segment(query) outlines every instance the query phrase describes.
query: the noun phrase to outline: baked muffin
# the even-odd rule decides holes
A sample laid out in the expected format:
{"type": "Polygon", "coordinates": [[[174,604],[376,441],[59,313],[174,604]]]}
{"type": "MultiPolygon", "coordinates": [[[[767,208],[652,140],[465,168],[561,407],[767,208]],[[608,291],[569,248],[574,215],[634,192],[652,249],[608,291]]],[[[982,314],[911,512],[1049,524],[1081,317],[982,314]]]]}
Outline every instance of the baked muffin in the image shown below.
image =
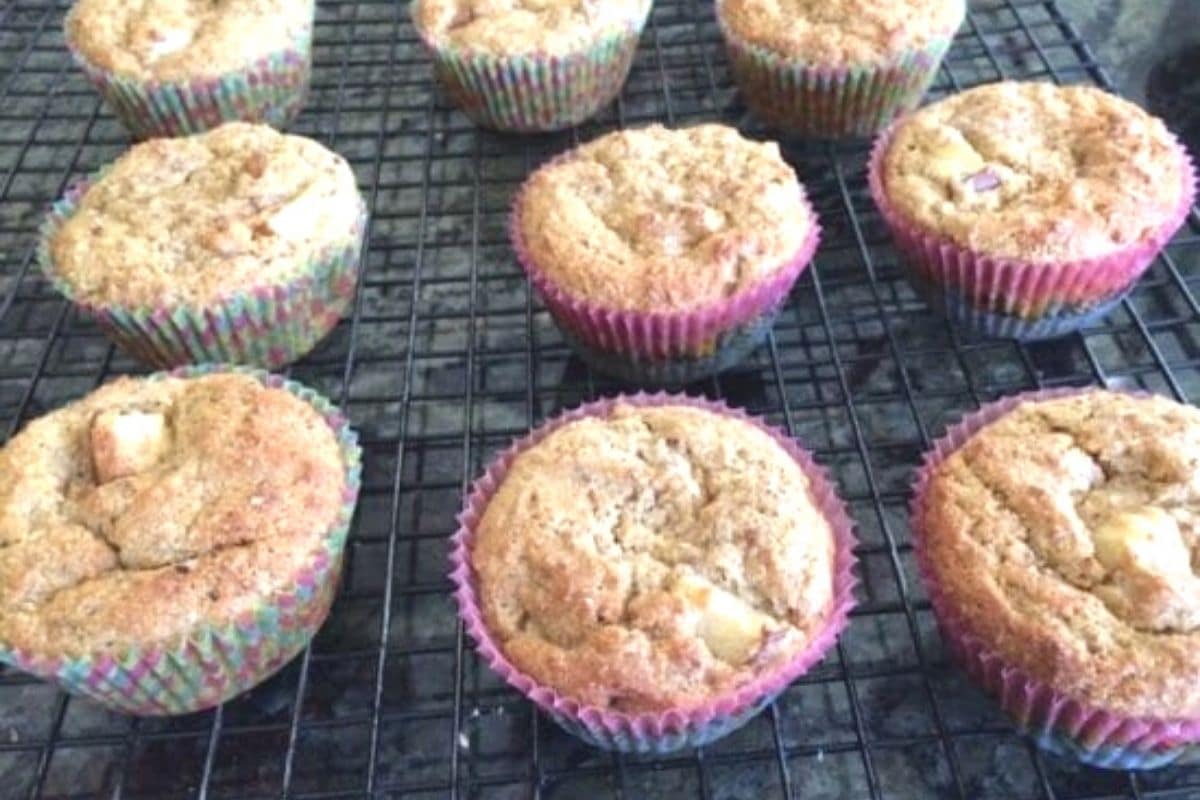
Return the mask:
{"type": "Polygon", "coordinates": [[[549,423],[504,455],[473,488],[452,555],[462,616],[492,667],[573,733],[598,746],[623,750],[663,752],[710,741],[742,725],[830,648],[852,604],[850,525],[839,499],[810,458],[783,435],[719,405],[681,396],[636,396],[596,402],[549,423]]]}
{"type": "Polygon", "coordinates": [[[233,362],[277,368],[302,356],[333,328],[353,298],[366,211],[347,162],[313,140],[280,134],[266,125],[230,123],[208,133],[179,139],[159,139],[139,144],[89,181],[75,187],[54,208],[42,233],[41,265],[57,289],[93,316],[121,347],[151,364],[166,366],[195,362],[233,362]]]}
{"type": "Polygon", "coordinates": [[[965,14],[965,0],[787,0],[717,0],[717,15],[730,57],[734,78],[749,109],[764,121],[779,128],[812,137],[831,138],[873,135],[900,115],[916,107],[930,85],[965,14]]]}
{"type": "Polygon", "coordinates": [[[593,368],[629,381],[653,384],[680,384],[706,377],[735,364],[765,340],[782,301],[813,255],[820,228],[793,169],[782,159],[777,144],[749,141],[727,126],[708,124],[680,130],[657,126],[610,133],[554,159],[529,177],[516,199],[511,228],[514,247],[524,267],[570,344],[593,368]]]}
{"type": "Polygon", "coordinates": [[[872,157],[870,178],[873,197],[912,269],[915,281],[935,305],[956,322],[985,335],[1038,338],[1071,332],[1105,314],[1119,302],[1182,223],[1195,193],[1191,158],[1160,121],[1127,101],[1092,87],[1006,82],[978,87],[921,109],[879,139],[872,157]]]}
{"type": "Polygon", "coordinates": [[[305,100],[310,80],[314,0],[77,0],[66,19],[65,37],[68,48],[115,114],[135,138],[199,133],[233,119],[283,126],[298,114],[305,100]]]}
{"type": "Polygon", "coordinates": [[[1200,751],[1200,410],[1160,398],[1091,390],[1008,398],[967,419],[934,447],[918,482],[913,523],[918,555],[942,633],[963,665],[1043,746],[1071,752],[1090,764],[1123,768],[1154,767],[1200,751]]]}
{"type": "Polygon", "coordinates": [[[550,131],[568,127],[589,118],[618,95],[629,72],[640,35],[650,10],[651,0],[518,0],[498,3],[481,0],[414,0],[411,7],[414,25],[433,61],[435,74],[453,100],[476,124],[500,130],[521,132],[550,131]]]}
{"type": "Polygon", "coordinates": [[[352,431],[328,403],[299,385],[256,372],[227,372],[211,369],[139,379],[121,378],[29,424],[0,451],[0,659],[120,711],[146,715],[187,713],[216,704],[258,684],[301,650],[328,614],[358,488],[359,452],[352,431]]]}

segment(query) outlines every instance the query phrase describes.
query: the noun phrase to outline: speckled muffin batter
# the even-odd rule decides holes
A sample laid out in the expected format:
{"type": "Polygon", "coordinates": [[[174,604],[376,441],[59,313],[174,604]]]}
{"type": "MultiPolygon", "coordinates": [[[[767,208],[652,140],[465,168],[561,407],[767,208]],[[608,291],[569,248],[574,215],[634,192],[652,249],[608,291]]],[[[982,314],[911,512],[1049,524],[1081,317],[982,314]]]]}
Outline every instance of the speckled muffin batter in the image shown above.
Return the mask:
{"type": "Polygon", "coordinates": [[[572,53],[608,34],[624,31],[642,22],[650,6],[650,0],[415,0],[413,7],[414,21],[423,35],[442,46],[452,45],[494,55],[514,55],[524,53],[555,55],[572,53]]]}
{"type": "Polygon", "coordinates": [[[682,311],[720,302],[775,275],[798,255],[815,222],[793,169],[781,158],[777,144],[746,140],[730,127],[712,124],[677,130],[658,126],[614,132],[582,146],[536,171],[528,180],[518,202],[521,236],[530,259],[562,290],[605,307],[641,311],[682,311]]]}
{"type": "Polygon", "coordinates": [[[32,422],[0,451],[0,643],[48,657],[118,651],[123,648],[171,644],[202,623],[225,624],[248,612],[276,591],[290,591],[297,574],[311,563],[343,501],[345,470],[334,434],[316,411],[284,389],[268,388],[252,376],[225,373],[192,378],[118,379],[80,400],[32,422]]]}
{"type": "Polygon", "coordinates": [[[152,140],[132,147],[84,196],[49,244],[53,272],[70,286],[77,301],[93,303],[209,305],[234,292],[285,283],[300,276],[324,250],[349,246],[357,237],[357,221],[364,210],[353,173],[343,158],[310,139],[282,134],[265,125],[230,123],[205,134],[185,138],[152,140]]]}
{"type": "Polygon", "coordinates": [[[741,40],[803,63],[842,66],[887,62],[904,51],[923,48],[935,38],[945,39],[957,29],[966,14],[964,0],[805,0],[719,0],[718,7],[723,24],[741,40]]]}
{"type": "Polygon", "coordinates": [[[176,81],[215,76],[244,68],[266,55],[292,47],[298,37],[311,31],[314,9],[314,0],[78,0],[67,18],[66,35],[73,46],[90,62],[103,70],[142,80],[176,81]]]}
{"type": "Polygon", "coordinates": [[[567,424],[516,458],[481,519],[472,556],[485,623],[510,661],[535,679],[580,703],[621,711],[650,711],[699,705],[789,661],[827,624],[833,599],[834,542],[830,525],[814,505],[807,477],[789,454],[763,431],[741,420],[686,406],[636,407],[618,404],[606,417],[588,417],[567,424]]]}
{"type": "Polygon", "coordinates": [[[884,191],[899,212],[919,227],[982,254],[1041,262],[1059,262],[1104,257],[1129,245],[1153,238],[1171,219],[1184,193],[1186,164],[1180,148],[1163,123],[1127,101],[1092,87],[1008,82],[977,87],[926,107],[901,123],[883,160],[884,191]]]}
{"type": "Polygon", "coordinates": [[[959,612],[988,649],[1070,697],[1126,716],[1195,717],[1200,709],[1200,410],[1163,399],[1093,391],[1079,395],[1023,404],[975,434],[933,473],[924,504],[923,548],[947,603],[959,612]]]}

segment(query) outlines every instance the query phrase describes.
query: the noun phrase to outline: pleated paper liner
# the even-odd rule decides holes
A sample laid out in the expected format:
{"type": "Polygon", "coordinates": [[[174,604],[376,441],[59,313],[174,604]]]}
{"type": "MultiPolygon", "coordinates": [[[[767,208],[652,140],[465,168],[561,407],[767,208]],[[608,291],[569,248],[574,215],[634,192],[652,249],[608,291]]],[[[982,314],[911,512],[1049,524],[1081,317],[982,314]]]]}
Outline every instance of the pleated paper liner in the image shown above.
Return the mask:
{"type": "Polygon", "coordinates": [[[222,365],[205,365],[150,375],[150,381],[172,376],[191,377],[232,371],[255,377],[267,386],[284,389],[310,405],[322,416],[338,440],[345,471],[343,502],[337,516],[314,548],[308,565],[295,576],[291,586],[262,599],[255,609],[234,620],[197,623],[183,640],[105,652],[53,655],[13,649],[0,642],[0,660],[114,710],[140,716],[186,714],[214,706],[256,686],[286,664],[305,647],[327,617],[341,569],[344,548],[361,483],[361,453],[357,437],[340,411],[324,398],[304,385],[256,370],[222,365]]]}
{"type": "Polygon", "coordinates": [[[263,122],[282,129],[298,115],[306,100],[311,77],[312,17],[307,26],[286,49],[270,53],[241,69],[217,75],[177,81],[144,80],[108,71],[92,62],[66,38],[66,43],[74,58],[111,110],[135,139],[181,136],[207,131],[229,121],[263,122]]]}
{"type": "MultiPolygon", "coordinates": [[[[647,312],[609,308],[572,294],[554,282],[549,273],[532,257],[524,238],[521,214],[524,189],[520,190],[513,204],[510,220],[510,238],[519,262],[567,341],[585,363],[600,372],[631,383],[653,387],[678,386],[707,378],[740,362],[766,340],[779,309],[794,284],[812,260],[820,239],[820,223],[808,200],[804,200],[811,226],[801,247],[793,257],[762,282],[726,299],[693,310],[676,312],[647,312]]],[[[547,168],[564,156],[548,161],[547,168]]]]}
{"type": "Polygon", "coordinates": [[[574,52],[562,55],[528,54],[500,55],[468,49],[429,36],[417,26],[417,31],[433,61],[435,75],[457,106],[477,124],[494,130],[523,133],[555,131],[577,124],[593,116],[619,94],[629,73],[641,34],[651,7],[651,0],[646,0],[643,10],[622,29],[608,34],[574,52]]]}
{"type": "Polygon", "coordinates": [[[895,125],[877,138],[870,157],[869,178],[870,192],[912,276],[912,283],[933,307],[958,326],[985,336],[1031,340],[1066,335],[1098,320],[1114,308],[1131,289],[1185,220],[1195,198],[1195,169],[1186,149],[1179,145],[1184,185],[1179,204],[1160,227],[1147,237],[1101,258],[1059,262],[1041,262],[995,257],[960,246],[951,239],[923,229],[909,221],[889,197],[883,183],[883,161],[895,134],[895,125]]]}
{"type": "Polygon", "coordinates": [[[853,524],[824,469],[814,463],[810,455],[784,433],[721,403],[683,395],[640,393],[596,401],[556,417],[518,441],[497,458],[472,487],[459,518],[459,528],[452,539],[451,570],[459,612],[484,661],[509,684],[521,692],[565,730],[595,747],[626,752],[665,753],[709,743],[742,726],[820,659],[830,649],[845,626],[854,603],[855,569],[853,524]],[[787,664],[703,705],[660,712],[628,713],[582,705],[531,678],[509,661],[484,623],[471,560],[477,527],[485,510],[517,456],[569,422],[586,417],[606,416],[618,403],[639,406],[687,405],[745,421],[765,431],[794,458],[809,480],[812,499],[830,524],[836,542],[833,604],[821,632],[787,664]]]}
{"type": "Polygon", "coordinates": [[[353,301],[357,281],[361,247],[368,217],[364,203],[352,228],[341,242],[335,243],[309,262],[287,283],[266,284],[230,294],[209,305],[125,305],[113,302],[95,302],[79,298],[71,285],[56,273],[49,245],[60,228],[74,212],[87,189],[104,174],[103,170],[76,184],[52,208],[43,226],[37,253],[40,269],[55,289],[93,319],[118,346],[141,361],[162,368],[198,363],[236,363],[275,369],[300,359],[332,330],[353,301]]]}
{"type": "Polygon", "coordinates": [[[931,39],[924,47],[909,49],[883,63],[833,67],[791,59],[738,37],[722,19],[722,3],[718,0],[717,16],[730,60],[733,76],[745,103],[754,115],[776,129],[809,138],[832,139],[873,136],[896,119],[918,106],[932,82],[953,39],[954,31],[931,39]]]}
{"type": "Polygon", "coordinates": [[[1060,389],[1024,393],[989,403],[951,427],[928,451],[916,477],[910,509],[914,549],[918,567],[943,639],[951,656],[978,685],[996,700],[1021,731],[1046,750],[1072,756],[1089,765],[1115,769],[1148,769],[1200,759],[1200,719],[1176,719],[1123,716],[1073,699],[1008,662],[972,632],[972,620],[950,604],[939,586],[923,545],[924,519],[929,482],[936,469],[977,432],[1026,402],[1036,402],[1082,393],[1087,389],[1060,389]]]}

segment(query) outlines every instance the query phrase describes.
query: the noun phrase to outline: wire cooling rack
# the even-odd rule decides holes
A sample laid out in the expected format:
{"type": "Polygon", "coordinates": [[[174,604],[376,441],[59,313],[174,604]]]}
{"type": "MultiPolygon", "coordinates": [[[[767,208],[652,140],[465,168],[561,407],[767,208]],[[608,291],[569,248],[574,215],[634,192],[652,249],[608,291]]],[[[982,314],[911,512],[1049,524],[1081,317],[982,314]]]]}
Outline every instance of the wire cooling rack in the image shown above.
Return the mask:
{"type": "MultiPolygon", "coordinates": [[[[792,293],[770,343],[739,368],[691,390],[721,397],[785,426],[832,470],[857,519],[863,544],[861,604],[836,650],[745,729],[709,747],[658,760],[614,756],[576,743],[493,677],[464,640],[445,579],[447,542],[463,489],[490,456],[543,418],[619,387],[591,373],[572,357],[514,262],[505,237],[505,210],[519,182],[538,162],[618,125],[721,119],[765,139],[736,96],[708,0],[658,0],[623,97],[598,118],[566,134],[518,138],[477,131],[436,92],[403,3],[392,0],[320,0],[316,35],[314,91],[296,130],[319,139],[351,160],[373,210],[364,274],[352,316],[292,373],[341,402],[364,437],[366,483],[350,544],[345,579],[334,612],[309,651],[260,688],[214,711],[173,719],[137,720],[110,714],[12,671],[0,672],[0,797],[347,797],[808,799],[1043,798],[1200,798],[1200,769],[1170,769],[1144,775],[1089,770],[1033,750],[945,659],[913,567],[904,514],[908,481],[921,452],[952,418],[995,396],[1037,387],[1094,383],[1140,387],[1190,401],[1200,393],[1200,311],[1191,284],[1200,278],[1200,221],[1195,216],[1121,309],[1085,334],[1033,346],[963,337],[934,317],[908,287],[865,187],[865,144],[783,147],[819,208],[826,234],[819,256],[792,293]]],[[[65,55],[60,27],[66,4],[6,1],[0,19],[0,438],[112,376],[139,369],[56,297],[31,266],[35,229],[47,205],[71,181],[119,155],[127,139],[65,55]]],[[[1003,77],[1109,84],[1086,45],[1052,2],[977,0],[937,81],[935,95],[1003,77]]]]}

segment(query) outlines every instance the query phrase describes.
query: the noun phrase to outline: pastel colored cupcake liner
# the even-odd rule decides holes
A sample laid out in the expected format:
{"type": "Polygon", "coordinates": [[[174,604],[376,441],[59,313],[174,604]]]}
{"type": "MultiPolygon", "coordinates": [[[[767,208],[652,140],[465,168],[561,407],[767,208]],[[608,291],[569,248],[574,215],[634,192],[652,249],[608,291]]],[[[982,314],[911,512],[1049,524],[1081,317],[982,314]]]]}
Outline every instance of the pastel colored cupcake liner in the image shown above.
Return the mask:
{"type": "Polygon", "coordinates": [[[453,537],[450,557],[451,571],[459,613],[483,660],[501,677],[567,731],[592,746],[616,751],[660,754],[707,744],[741,727],[812,666],[833,646],[838,635],[847,625],[854,601],[855,567],[853,524],[826,473],[792,438],[741,411],[710,400],[682,395],[640,393],[595,401],[565,413],[543,424],[500,454],[473,485],[458,519],[459,527],[453,537]],[[586,417],[607,415],[620,403],[640,406],[686,405],[742,420],[766,432],[794,458],[809,480],[814,502],[831,525],[836,544],[833,604],[824,628],[795,659],[725,695],[699,706],[658,712],[628,713],[579,704],[531,678],[509,661],[483,621],[471,559],[477,528],[485,510],[517,456],[568,423],[586,417]]]}
{"type": "Polygon", "coordinates": [[[623,29],[607,35],[576,52],[561,56],[540,54],[498,55],[459,47],[430,37],[417,26],[417,31],[433,60],[435,75],[457,106],[478,125],[502,131],[517,132],[545,132],[566,128],[590,118],[618,95],[628,75],[651,5],[648,0],[641,14],[623,29]]]}
{"type": "Polygon", "coordinates": [[[924,47],[910,49],[882,64],[859,64],[847,67],[830,67],[790,59],[759,45],[746,41],[735,34],[724,21],[719,1],[717,16],[730,61],[733,77],[747,106],[754,115],[775,128],[806,137],[826,139],[873,136],[899,117],[917,107],[930,86],[953,39],[954,31],[930,40],[924,47]]]}
{"type": "MultiPolygon", "coordinates": [[[[629,382],[651,386],[680,385],[709,377],[741,361],[766,339],[777,312],[801,273],[807,268],[817,250],[821,228],[815,211],[805,198],[805,205],[812,225],[798,252],[769,278],[727,299],[692,310],[675,312],[644,312],[610,308],[573,295],[555,283],[546,270],[534,260],[524,238],[521,212],[525,187],[517,193],[510,218],[510,238],[519,262],[570,345],[585,363],[601,372],[629,382]]],[[[570,154],[564,154],[548,162],[545,169],[570,154]]]]}
{"type": "Polygon", "coordinates": [[[66,37],[66,43],[74,59],[101,95],[106,104],[135,139],[178,136],[204,132],[232,120],[266,123],[278,128],[284,127],[299,114],[307,97],[311,76],[312,22],[310,17],[308,28],[300,33],[288,48],[268,54],[243,69],[184,81],[143,80],[109,71],[93,63],[66,37]]]}
{"type": "Polygon", "coordinates": [[[168,376],[192,377],[224,372],[236,372],[253,376],[267,386],[284,389],[312,406],[325,420],[337,438],[345,468],[343,501],[337,516],[311,554],[310,563],[296,575],[290,587],[263,599],[254,610],[229,623],[198,623],[182,641],[70,656],[54,656],[12,648],[0,641],[0,660],[116,711],[142,716],[186,714],[215,706],[259,684],[295,657],[308,643],[328,616],[341,568],[344,549],[361,482],[361,452],[356,435],[341,412],[318,393],[298,383],[257,370],[221,365],[204,365],[153,374],[149,380],[160,380],[168,376]]]}
{"type": "Polygon", "coordinates": [[[301,358],[332,330],[353,301],[363,238],[366,230],[367,212],[364,203],[355,223],[343,242],[333,245],[311,261],[297,277],[286,283],[267,284],[227,295],[211,305],[126,305],[80,299],[71,285],[56,273],[49,245],[91,185],[107,171],[103,170],[71,187],[52,208],[41,230],[37,254],[40,269],[56,290],[96,321],[109,337],[128,353],[152,366],[171,367],[192,363],[236,363],[276,369],[301,358]]]}
{"type": "Polygon", "coordinates": [[[953,607],[943,592],[922,544],[929,482],[936,469],[978,431],[1026,402],[1036,402],[1081,393],[1087,389],[1058,389],[1023,393],[997,400],[964,417],[933,444],[916,476],[910,508],[915,556],[938,626],[949,653],[968,675],[1000,704],[1019,729],[1046,750],[1072,756],[1089,765],[1115,769],[1151,769],[1171,764],[1200,760],[1200,719],[1173,719],[1150,717],[1126,717],[1072,698],[1007,661],[973,633],[970,616],[953,607]]]}
{"type": "Polygon", "coordinates": [[[928,232],[909,220],[888,196],[883,183],[883,161],[897,129],[894,125],[878,137],[871,152],[868,177],[871,194],[918,289],[931,305],[955,324],[985,336],[1030,340],[1066,335],[1099,320],[1119,304],[1186,219],[1195,198],[1195,167],[1186,149],[1179,145],[1179,155],[1185,165],[1180,203],[1154,234],[1105,257],[1061,262],[1041,262],[995,257],[960,246],[948,237],[928,232]]]}

